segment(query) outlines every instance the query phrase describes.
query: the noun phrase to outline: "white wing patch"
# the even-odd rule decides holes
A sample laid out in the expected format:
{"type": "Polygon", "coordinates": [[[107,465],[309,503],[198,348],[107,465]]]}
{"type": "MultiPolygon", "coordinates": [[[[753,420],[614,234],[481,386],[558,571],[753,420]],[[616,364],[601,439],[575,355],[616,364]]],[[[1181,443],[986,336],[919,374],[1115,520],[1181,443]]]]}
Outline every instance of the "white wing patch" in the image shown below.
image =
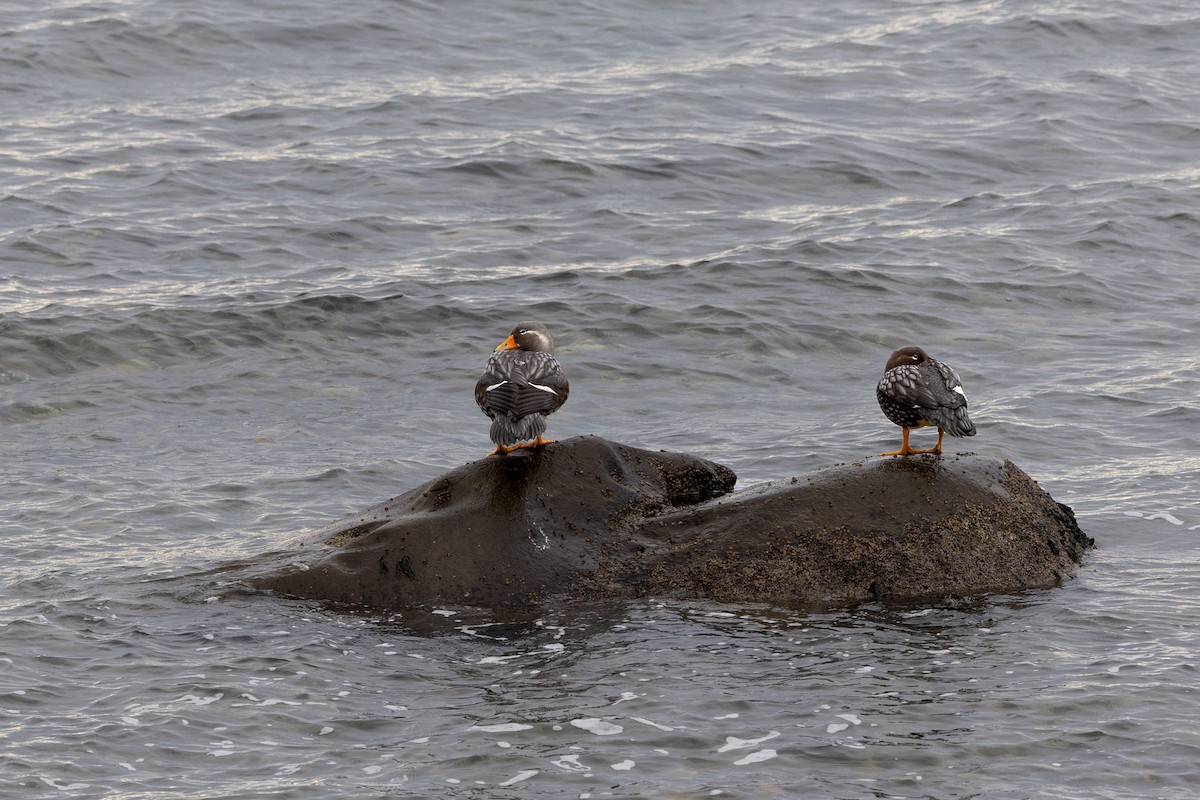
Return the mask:
{"type": "Polygon", "coordinates": [[[490,386],[486,387],[485,391],[489,392],[498,388],[508,383],[508,380],[501,380],[501,381],[490,386]]]}
{"type": "Polygon", "coordinates": [[[550,387],[543,385],[536,384],[531,382],[529,385],[534,388],[551,394],[555,394],[556,390],[550,387]]]}
{"type": "Polygon", "coordinates": [[[965,392],[960,385],[953,387],[953,391],[961,395],[965,400],[966,398],[965,392]]]}

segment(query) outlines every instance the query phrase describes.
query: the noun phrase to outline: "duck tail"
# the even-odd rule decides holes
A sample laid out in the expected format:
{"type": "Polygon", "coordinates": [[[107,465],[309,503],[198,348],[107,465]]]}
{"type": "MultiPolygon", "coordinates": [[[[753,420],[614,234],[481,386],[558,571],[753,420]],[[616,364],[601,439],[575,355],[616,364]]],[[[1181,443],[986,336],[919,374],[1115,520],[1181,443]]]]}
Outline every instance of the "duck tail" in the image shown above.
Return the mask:
{"type": "Polygon", "coordinates": [[[546,417],[540,413],[536,413],[513,419],[503,416],[498,416],[493,419],[490,431],[490,438],[494,443],[507,447],[511,447],[519,442],[533,440],[545,432],[546,428],[546,417]]]}
{"type": "Polygon", "coordinates": [[[969,417],[966,405],[947,411],[938,422],[940,428],[953,437],[976,436],[976,429],[969,417]]]}

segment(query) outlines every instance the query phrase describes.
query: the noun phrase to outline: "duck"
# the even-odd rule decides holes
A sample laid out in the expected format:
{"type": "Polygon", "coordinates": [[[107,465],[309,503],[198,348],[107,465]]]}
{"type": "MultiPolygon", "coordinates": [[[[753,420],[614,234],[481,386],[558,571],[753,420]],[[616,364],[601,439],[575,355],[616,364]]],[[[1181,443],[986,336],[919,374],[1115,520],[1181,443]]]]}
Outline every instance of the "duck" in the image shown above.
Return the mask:
{"type": "Polygon", "coordinates": [[[489,456],[504,454],[523,448],[537,448],[555,442],[544,438],[547,418],[566,402],[569,392],[569,383],[554,355],[554,340],[547,326],[539,322],[520,322],[493,351],[475,388],[475,399],[481,410],[491,419],[490,438],[496,447],[489,456]]]}
{"type": "Polygon", "coordinates": [[[974,436],[977,431],[968,414],[968,401],[957,372],[950,366],[929,356],[921,347],[907,346],[893,352],[887,362],[882,377],[876,387],[877,400],[885,416],[903,429],[901,449],[880,455],[887,456],[906,456],[916,454],[940,454],[944,435],[948,433],[953,437],[974,436]],[[927,449],[913,449],[909,443],[910,429],[937,426],[938,438],[935,446],[927,449]]]}

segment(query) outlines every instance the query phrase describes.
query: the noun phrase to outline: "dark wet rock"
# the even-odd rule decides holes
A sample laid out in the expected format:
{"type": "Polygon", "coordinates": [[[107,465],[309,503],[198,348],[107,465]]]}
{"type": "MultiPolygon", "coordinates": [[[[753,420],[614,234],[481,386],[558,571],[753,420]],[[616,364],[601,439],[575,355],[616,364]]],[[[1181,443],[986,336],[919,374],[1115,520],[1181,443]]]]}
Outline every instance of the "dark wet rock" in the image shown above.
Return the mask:
{"type": "Polygon", "coordinates": [[[436,600],[477,605],[513,605],[576,589],[589,573],[609,563],[614,532],[630,530],[648,517],[731,492],[737,476],[724,466],[683,454],[639,450],[589,435],[469,463],[376,507],[347,523],[327,527],[299,542],[281,571],[254,577],[253,585],[296,597],[390,609],[436,600]]]}
{"type": "Polygon", "coordinates": [[[810,475],[731,494],[736,476],[724,466],[685,454],[640,450],[594,437],[582,437],[469,463],[347,522],[318,530],[283,553],[264,557],[245,574],[251,586],[295,597],[388,610],[432,602],[488,606],[523,605],[554,595],[597,598],[660,595],[787,604],[851,603],[866,600],[964,596],[1053,586],[1073,571],[1092,542],[1077,527],[1070,509],[1057,503],[1013,463],[974,455],[876,459],[828,468],[810,475]]]}
{"type": "Polygon", "coordinates": [[[1094,542],[1080,530],[1069,507],[1057,503],[1014,463],[971,454],[936,457],[882,458],[828,468],[809,475],[739,493],[692,511],[666,514],[642,524],[635,533],[643,547],[639,556],[611,566],[614,582],[633,595],[670,594],[719,600],[796,604],[850,603],[871,600],[910,600],[1010,592],[1055,586],[1074,570],[1094,542]]]}

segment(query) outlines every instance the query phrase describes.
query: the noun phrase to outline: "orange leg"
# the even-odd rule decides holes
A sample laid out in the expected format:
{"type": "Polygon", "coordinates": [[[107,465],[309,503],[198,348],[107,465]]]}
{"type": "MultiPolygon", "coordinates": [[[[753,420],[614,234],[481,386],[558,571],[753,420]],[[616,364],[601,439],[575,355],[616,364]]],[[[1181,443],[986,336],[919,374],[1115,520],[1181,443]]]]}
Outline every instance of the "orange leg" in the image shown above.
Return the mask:
{"type": "Polygon", "coordinates": [[[910,429],[906,427],[902,429],[902,445],[900,449],[896,451],[882,453],[881,456],[907,456],[914,453],[908,442],[910,429]]]}
{"type": "Polygon", "coordinates": [[[540,433],[533,441],[517,444],[509,449],[512,450],[523,448],[534,448],[556,442],[556,440],[543,439],[540,433]]]}
{"type": "Polygon", "coordinates": [[[881,456],[906,456],[916,454],[940,454],[944,431],[939,428],[938,431],[939,435],[937,443],[933,448],[917,450],[912,448],[909,444],[910,428],[902,428],[902,445],[900,450],[881,454],[881,456]]]}
{"type": "Polygon", "coordinates": [[[938,431],[939,434],[937,442],[935,446],[929,449],[919,450],[914,449],[909,452],[915,454],[940,454],[941,452],[942,440],[945,432],[939,428],[938,431]]]}

